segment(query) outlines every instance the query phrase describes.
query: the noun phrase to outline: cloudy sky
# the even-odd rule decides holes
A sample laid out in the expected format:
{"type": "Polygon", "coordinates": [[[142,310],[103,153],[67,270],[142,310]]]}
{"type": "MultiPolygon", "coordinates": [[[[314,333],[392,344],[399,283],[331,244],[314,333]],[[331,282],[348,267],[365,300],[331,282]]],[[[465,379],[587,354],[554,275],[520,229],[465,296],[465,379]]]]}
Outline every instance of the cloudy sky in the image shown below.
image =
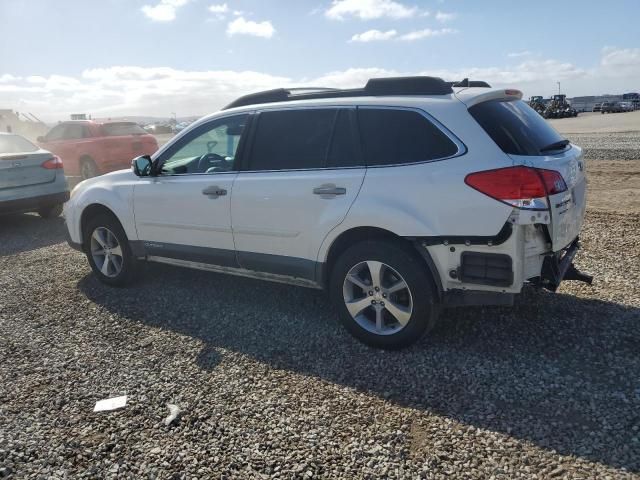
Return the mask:
{"type": "Polygon", "coordinates": [[[241,94],[268,88],[305,85],[339,87],[361,87],[369,77],[414,74],[438,75],[450,80],[467,77],[485,80],[496,86],[520,87],[527,95],[550,95],[557,90],[557,81],[568,96],[640,91],[640,36],[637,22],[638,0],[587,1],[583,0],[481,0],[13,0],[0,0],[0,107],[31,112],[46,120],[66,119],[71,112],[85,112],[97,116],[139,115],[180,116],[209,114],[241,94]]]}

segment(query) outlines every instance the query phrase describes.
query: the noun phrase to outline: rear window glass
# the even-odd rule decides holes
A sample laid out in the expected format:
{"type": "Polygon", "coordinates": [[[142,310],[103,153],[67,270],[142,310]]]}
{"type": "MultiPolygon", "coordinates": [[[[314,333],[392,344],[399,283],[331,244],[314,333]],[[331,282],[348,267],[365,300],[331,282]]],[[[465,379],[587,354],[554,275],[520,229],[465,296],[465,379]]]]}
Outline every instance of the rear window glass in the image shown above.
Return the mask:
{"type": "Polygon", "coordinates": [[[0,135],[0,154],[19,153],[26,152],[30,152],[37,151],[38,147],[26,139],[18,135],[0,135]]]}
{"type": "Polygon", "coordinates": [[[367,165],[386,165],[401,164],[425,161],[449,157],[457,153],[458,147],[441,131],[424,116],[417,112],[408,110],[365,108],[358,108],[358,118],[360,131],[365,158],[367,165]]]}
{"type": "Polygon", "coordinates": [[[103,124],[102,128],[105,136],[115,136],[136,135],[145,134],[147,133],[143,128],[138,125],[134,123],[127,123],[123,122],[121,123],[113,123],[103,124]]]}
{"type": "Polygon", "coordinates": [[[534,156],[544,155],[553,150],[560,150],[564,148],[565,139],[553,128],[534,110],[521,100],[514,101],[487,101],[471,107],[468,111],[499,147],[507,154],[534,156]],[[558,143],[558,148],[549,148],[558,143]]]}

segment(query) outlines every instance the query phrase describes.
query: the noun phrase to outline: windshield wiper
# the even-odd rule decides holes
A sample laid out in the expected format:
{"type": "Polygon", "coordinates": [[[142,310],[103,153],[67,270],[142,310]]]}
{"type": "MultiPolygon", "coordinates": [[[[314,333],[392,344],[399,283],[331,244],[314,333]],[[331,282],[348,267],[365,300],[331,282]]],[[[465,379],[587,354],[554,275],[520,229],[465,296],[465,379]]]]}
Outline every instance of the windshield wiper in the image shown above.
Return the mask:
{"type": "Polygon", "coordinates": [[[558,141],[550,144],[540,149],[541,154],[543,152],[555,150],[560,150],[567,146],[570,142],[569,140],[565,139],[558,141]]]}

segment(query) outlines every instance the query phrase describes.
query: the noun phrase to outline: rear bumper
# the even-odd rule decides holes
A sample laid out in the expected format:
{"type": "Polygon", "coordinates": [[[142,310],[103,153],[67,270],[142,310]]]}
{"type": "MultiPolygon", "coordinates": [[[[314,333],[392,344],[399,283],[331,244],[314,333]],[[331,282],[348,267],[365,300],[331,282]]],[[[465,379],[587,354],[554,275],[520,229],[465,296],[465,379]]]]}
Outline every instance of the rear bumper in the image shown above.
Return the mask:
{"type": "Polygon", "coordinates": [[[58,193],[31,197],[16,200],[0,201],[0,214],[19,213],[38,211],[39,209],[53,206],[64,203],[69,200],[69,192],[67,191],[58,193]]]}

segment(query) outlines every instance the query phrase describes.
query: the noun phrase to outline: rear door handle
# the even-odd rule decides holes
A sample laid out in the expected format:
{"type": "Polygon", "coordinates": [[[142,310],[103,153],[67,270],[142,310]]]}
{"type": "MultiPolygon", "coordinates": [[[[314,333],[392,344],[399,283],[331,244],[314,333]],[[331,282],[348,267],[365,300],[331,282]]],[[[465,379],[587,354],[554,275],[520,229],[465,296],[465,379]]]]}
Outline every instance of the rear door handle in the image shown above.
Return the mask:
{"type": "Polygon", "coordinates": [[[346,188],[338,187],[334,184],[326,184],[320,186],[313,189],[313,194],[320,195],[324,197],[330,197],[338,195],[346,195],[346,188]]]}
{"type": "Polygon", "coordinates": [[[220,197],[218,196],[223,196],[227,195],[227,190],[215,185],[214,186],[210,186],[202,190],[202,194],[214,199],[220,197]]]}

